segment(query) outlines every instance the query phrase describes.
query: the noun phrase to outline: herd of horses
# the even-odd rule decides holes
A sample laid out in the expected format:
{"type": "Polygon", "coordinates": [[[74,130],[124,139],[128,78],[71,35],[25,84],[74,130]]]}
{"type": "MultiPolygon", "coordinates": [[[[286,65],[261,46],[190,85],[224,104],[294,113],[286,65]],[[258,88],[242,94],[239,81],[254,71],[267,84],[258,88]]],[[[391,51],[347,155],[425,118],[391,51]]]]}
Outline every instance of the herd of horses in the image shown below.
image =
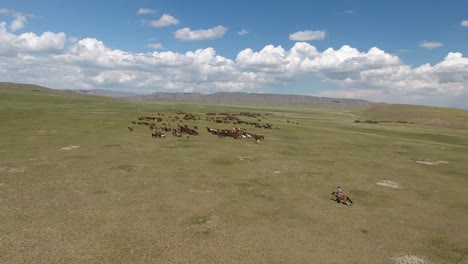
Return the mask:
{"type": "MultiPolygon", "coordinates": [[[[182,123],[186,121],[191,122],[196,122],[203,119],[199,114],[193,114],[179,111],[173,115],[166,115],[162,113],[153,114],[150,116],[139,116],[137,121],[132,121],[132,125],[146,126],[150,129],[152,138],[159,138],[166,139],[166,133],[172,133],[173,136],[178,137],[186,136],[188,138],[199,134],[197,126],[190,127],[186,124],[182,123]]],[[[242,112],[237,114],[227,113],[206,113],[205,120],[225,124],[231,123],[235,125],[243,124],[257,128],[261,128],[270,129],[274,128],[278,129],[280,128],[267,123],[261,125],[260,123],[262,115],[258,113],[242,112]],[[241,116],[257,119],[255,122],[242,120],[238,117],[241,116]]],[[[264,136],[259,134],[247,132],[246,128],[240,128],[236,127],[231,129],[221,128],[211,128],[207,127],[207,131],[211,134],[216,135],[221,138],[224,137],[231,137],[235,139],[242,139],[244,138],[253,139],[257,142],[264,140],[264,136]]],[[[133,132],[135,128],[128,126],[128,131],[133,132]]]]}

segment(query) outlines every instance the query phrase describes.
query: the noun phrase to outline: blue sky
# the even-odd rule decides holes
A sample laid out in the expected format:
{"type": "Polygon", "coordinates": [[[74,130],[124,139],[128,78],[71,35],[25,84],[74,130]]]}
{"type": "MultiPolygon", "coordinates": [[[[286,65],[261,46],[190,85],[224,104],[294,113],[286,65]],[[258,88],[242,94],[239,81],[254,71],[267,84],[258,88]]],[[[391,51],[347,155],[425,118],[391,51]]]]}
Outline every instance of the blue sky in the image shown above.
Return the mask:
{"type": "Polygon", "coordinates": [[[239,1],[127,0],[104,1],[2,0],[0,7],[0,81],[6,81],[37,84],[52,88],[106,89],[148,93],[159,91],[211,93],[221,91],[233,91],[296,94],[367,99],[392,103],[406,103],[468,108],[468,1],[363,1],[345,0],[323,1],[239,1]]]}

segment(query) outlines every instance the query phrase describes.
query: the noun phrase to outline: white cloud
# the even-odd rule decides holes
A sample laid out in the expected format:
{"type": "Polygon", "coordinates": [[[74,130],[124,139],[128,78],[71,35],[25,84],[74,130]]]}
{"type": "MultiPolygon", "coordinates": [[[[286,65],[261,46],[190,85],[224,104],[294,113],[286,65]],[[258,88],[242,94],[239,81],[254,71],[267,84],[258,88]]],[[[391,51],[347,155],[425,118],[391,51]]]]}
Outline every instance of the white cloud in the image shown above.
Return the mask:
{"type": "Polygon", "coordinates": [[[468,20],[462,20],[460,24],[460,25],[464,27],[468,27],[468,20]]]}
{"type": "Polygon", "coordinates": [[[176,25],[180,23],[180,21],[168,14],[164,14],[159,18],[161,19],[157,20],[150,21],[150,25],[153,27],[158,27],[156,28],[169,26],[173,25],[176,25]]]}
{"type": "Polygon", "coordinates": [[[158,11],[153,9],[147,8],[140,8],[139,10],[138,8],[137,14],[140,15],[153,14],[157,12],[158,11]]]}
{"type": "Polygon", "coordinates": [[[326,36],[326,32],[322,31],[299,31],[295,33],[289,35],[289,39],[295,41],[304,41],[319,40],[323,40],[326,36]]]}
{"type": "Polygon", "coordinates": [[[124,68],[135,64],[133,54],[119,50],[112,50],[106,47],[103,42],[92,38],[87,38],[78,41],[77,43],[69,47],[66,53],[54,56],[54,59],[62,62],[80,65],[90,66],[111,69],[124,68]]]}
{"type": "Polygon", "coordinates": [[[222,38],[228,29],[223,26],[219,25],[210,29],[204,30],[196,30],[192,31],[190,28],[186,28],[180,29],[175,32],[175,37],[180,40],[189,41],[193,41],[210,40],[220,38],[222,38]]]}
{"type": "Polygon", "coordinates": [[[251,49],[245,49],[238,53],[236,60],[239,67],[243,69],[248,69],[256,71],[277,71],[281,72],[283,67],[288,63],[287,56],[287,51],[282,48],[281,46],[275,47],[272,45],[268,45],[258,52],[255,52],[251,49]]]}
{"type": "Polygon", "coordinates": [[[246,29],[242,29],[242,30],[238,32],[238,35],[242,35],[241,36],[245,35],[249,33],[246,29]]]}
{"type": "Polygon", "coordinates": [[[419,44],[420,47],[430,50],[438,48],[443,46],[443,44],[439,42],[422,41],[419,44]]]}
{"type": "Polygon", "coordinates": [[[60,33],[44,32],[39,36],[34,33],[24,33],[19,35],[15,35],[6,31],[6,23],[2,22],[0,25],[0,54],[11,56],[15,56],[19,53],[26,53],[30,52],[35,53],[39,52],[54,53],[60,52],[64,49],[66,40],[66,36],[64,33],[60,33]]]}
{"type": "Polygon", "coordinates": [[[95,76],[91,78],[97,85],[115,85],[129,83],[134,80],[135,80],[136,76],[136,75],[130,72],[120,71],[102,71],[102,72],[95,76]]]}
{"type": "Polygon", "coordinates": [[[149,48],[159,50],[164,49],[164,46],[160,43],[151,43],[147,45],[149,48]]]}
{"type": "Polygon", "coordinates": [[[3,8],[0,9],[0,14],[11,16],[15,17],[13,18],[15,19],[11,22],[9,27],[11,31],[16,31],[25,27],[26,22],[27,24],[27,20],[26,16],[19,12],[3,8]]]}
{"type": "MultiPolygon", "coordinates": [[[[213,48],[198,49],[184,53],[168,51],[157,51],[145,53],[137,53],[109,48],[100,40],[89,38],[70,43],[64,33],[45,32],[39,35],[32,33],[15,34],[7,31],[8,25],[4,21],[0,25],[0,80],[7,81],[38,84],[54,88],[77,88],[81,89],[98,88],[121,90],[129,89],[138,92],[153,92],[157,91],[180,92],[187,91],[208,93],[222,91],[262,92],[273,86],[288,86],[299,77],[309,76],[339,89],[321,92],[316,95],[337,97],[360,98],[377,101],[415,103],[431,103],[443,106],[460,105],[460,98],[468,98],[468,58],[459,53],[450,52],[442,61],[434,65],[426,64],[415,67],[404,64],[399,57],[388,53],[376,47],[364,51],[345,45],[337,49],[330,48],[320,51],[316,47],[305,42],[297,42],[290,50],[279,46],[268,45],[259,50],[245,49],[239,52],[235,60],[218,55],[213,48]]],[[[314,93],[315,89],[311,84],[309,93],[314,93]]],[[[162,47],[155,42],[153,48],[162,47]]]]}
{"type": "Polygon", "coordinates": [[[24,28],[25,25],[27,21],[26,17],[23,15],[18,13],[18,14],[15,15],[15,18],[9,26],[11,31],[15,31],[24,28]]]}

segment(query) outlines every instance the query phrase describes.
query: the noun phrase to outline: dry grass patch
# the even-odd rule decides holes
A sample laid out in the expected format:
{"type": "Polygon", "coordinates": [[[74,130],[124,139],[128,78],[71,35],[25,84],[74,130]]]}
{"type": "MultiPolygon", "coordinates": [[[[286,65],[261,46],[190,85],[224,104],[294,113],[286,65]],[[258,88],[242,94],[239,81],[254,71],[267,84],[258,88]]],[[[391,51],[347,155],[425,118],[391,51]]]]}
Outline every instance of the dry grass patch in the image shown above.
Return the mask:
{"type": "Polygon", "coordinates": [[[399,184],[396,182],[388,180],[383,180],[385,181],[379,182],[376,184],[378,185],[391,188],[395,189],[399,189],[401,188],[399,184]]]}
{"type": "Polygon", "coordinates": [[[432,165],[446,164],[449,162],[445,161],[416,161],[416,163],[424,164],[425,165],[429,165],[434,166],[432,165]]]}
{"type": "Polygon", "coordinates": [[[17,168],[5,167],[1,167],[0,169],[0,173],[4,173],[2,172],[9,173],[24,173],[26,169],[24,168],[17,168]]]}
{"type": "Polygon", "coordinates": [[[411,255],[406,255],[402,256],[394,257],[393,259],[395,263],[396,264],[426,264],[427,262],[422,258],[417,256],[411,255]]]}
{"type": "Polygon", "coordinates": [[[62,147],[61,150],[70,150],[75,149],[80,147],[76,145],[70,145],[72,146],[62,147]]]}

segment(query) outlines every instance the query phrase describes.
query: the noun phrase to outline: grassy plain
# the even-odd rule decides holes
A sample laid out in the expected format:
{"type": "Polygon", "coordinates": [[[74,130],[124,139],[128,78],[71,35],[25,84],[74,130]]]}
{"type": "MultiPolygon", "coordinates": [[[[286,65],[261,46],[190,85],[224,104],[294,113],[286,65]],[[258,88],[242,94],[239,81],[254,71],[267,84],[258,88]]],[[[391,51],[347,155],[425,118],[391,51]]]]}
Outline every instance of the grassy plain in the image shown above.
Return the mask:
{"type": "Polygon", "coordinates": [[[416,256],[428,263],[468,263],[468,203],[466,192],[468,188],[468,134],[466,130],[415,124],[388,123],[372,124],[358,124],[353,121],[362,117],[352,111],[288,108],[269,108],[136,102],[63,93],[48,90],[17,87],[0,91],[0,263],[397,263],[400,256],[416,256]],[[139,116],[161,113],[173,116],[179,111],[197,114],[204,118],[206,112],[253,112],[271,114],[260,119],[281,128],[272,130],[246,127],[248,131],[265,135],[265,140],[259,143],[245,139],[219,138],[207,133],[205,126],[230,128],[232,124],[217,124],[203,120],[183,122],[200,127],[200,135],[186,138],[151,139],[149,128],[130,124],[139,116]],[[339,184],[352,199],[355,205],[348,207],[334,203],[329,195],[339,184]]]}

